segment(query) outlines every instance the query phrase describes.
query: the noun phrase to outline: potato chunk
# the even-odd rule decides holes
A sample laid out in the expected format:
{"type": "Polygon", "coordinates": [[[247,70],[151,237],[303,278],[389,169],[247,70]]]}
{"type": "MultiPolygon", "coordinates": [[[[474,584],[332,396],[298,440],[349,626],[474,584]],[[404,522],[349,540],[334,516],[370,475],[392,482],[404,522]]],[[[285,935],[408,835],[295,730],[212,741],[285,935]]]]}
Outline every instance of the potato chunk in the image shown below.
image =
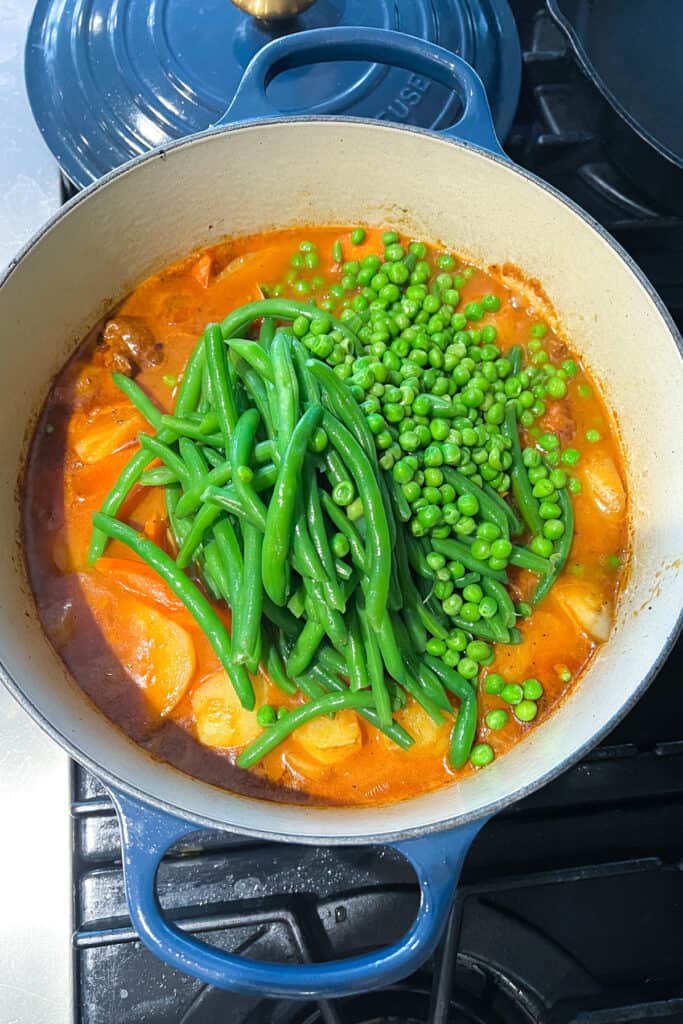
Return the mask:
{"type": "Polygon", "coordinates": [[[245,747],[263,731],[256,718],[256,712],[244,709],[227,675],[223,670],[210,676],[192,693],[192,705],[199,742],[207,746],[217,748],[236,748],[245,747]]]}
{"type": "Polygon", "coordinates": [[[362,745],[363,738],[357,715],[351,710],[337,711],[334,717],[320,716],[310,721],[295,731],[294,738],[316,760],[325,764],[340,763],[354,754],[362,745]]]}
{"type": "Polygon", "coordinates": [[[569,581],[557,583],[554,589],[554,595],[563,608],[580,628],[595,640],[602,642],[607,640],[613,624],[613,615],[610,602],[597,587],[579,580],[569,581]]]}

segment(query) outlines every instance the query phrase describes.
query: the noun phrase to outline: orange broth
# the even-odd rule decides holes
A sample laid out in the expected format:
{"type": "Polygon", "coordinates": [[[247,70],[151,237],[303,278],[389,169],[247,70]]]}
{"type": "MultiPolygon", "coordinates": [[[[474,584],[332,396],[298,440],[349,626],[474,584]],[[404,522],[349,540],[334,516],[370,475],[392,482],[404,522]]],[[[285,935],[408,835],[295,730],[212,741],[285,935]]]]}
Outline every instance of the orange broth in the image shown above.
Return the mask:
{"type": "MultiPolygon", "coordinates": [[[[86,559],[93,514],[137,447],[137,435],[147,424],[112,382],[111,369],[129,373],[163,410],[171,412],[177,383],[192,349],[208,322],[222,320],[233,308],[261,297],[260,285],[286,281],[291,257],[304,237],[315,243],[322,259],[319,268],[300,274],[307,281],[320,274],[327,284],[309,295],[320,298],[343,273],[332,257],[333,242],[341,238],[347,259],[381,251],[381,230],[368,228],[364,243],[352,247],[349,228],[310,227],[233,240],[196,252],[141,283],[102,326],[82,343],[53,383],[32,442],[24,489],[24,536],[28,571],[44,631],[78,684],[107,715],[152,754],[214,784],[275,799],[357,804],[386,803],[435,789],[475,769],[452,770],[447,761],[449,724],[438,728],[412,703],[396,716],[418,739],[410,751],[403,751],[350,711],[344,711],[352,738],[344,756],[323,757],[296,731],[248,774],[233,765],[241,746],[221,746],[225,722],[209,688],[197,693],[221,670],[217,657],[193,619],[163,583],[121,543],[110,542],[104,558],[91,568],[86,559]]],[[[564,340],[549,330],[542,343],[554,362],[572,356],[580,367],[563,400],[548,400],[539,427],[560,432],[563,447],[578,447],[583,455],[576,467],[563,466],[583,487],[574,497],[575,533],[569,560],[556,586],[529,619],[518,621],[524,641],[516,646],[497,646],[495,661],[482,675],[495,670],[514,683],[536,676],[545,688],[534,723],[521,723],[511,712],[506,727],[492,732],[483,721],[487,710],[509,706],[480,687],[478,742],[489,742],[498,758],[547,717],[585,669],[600,639],[572,609],[572,587],[588,593],[600,617],[600,634],[612,613],[626,556],[627,518],[623,470],[616,430],[589,373],[564,340]],[[589,444],[586,432],[598,431],[601,439],[589,444]]],[[[516,343],[526,348],[531,324],[539,317],[527,300],[481,269],[474,269],[461,292],[461,305],[492,292],[502,300],[502,307],[475,326],[495,322],[503,355],[516,343]]],[[[136,486],[118,516],[174,553],[167,530],[163,488],[136,486]]],[[[284,696],[261,672],[256,682],[258,700],[289,708],[301,698],[284,696]]],[[[515,599],[529,598],[537,578],[531,573],[511,570],[515,599]]],[[[284,288],[285,297],[301,298],[290,281],[284,288]]],[[[215,605],[227,624],[231,616],[220,602],[215,605]]]]}

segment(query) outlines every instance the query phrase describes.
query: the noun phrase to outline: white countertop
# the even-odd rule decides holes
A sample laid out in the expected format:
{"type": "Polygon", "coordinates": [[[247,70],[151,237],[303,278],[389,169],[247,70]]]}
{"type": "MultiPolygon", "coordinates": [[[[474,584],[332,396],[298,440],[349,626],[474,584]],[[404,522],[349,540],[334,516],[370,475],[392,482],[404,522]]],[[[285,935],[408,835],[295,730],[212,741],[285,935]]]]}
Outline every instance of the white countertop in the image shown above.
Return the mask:
{"type": "MultiPolygon", "coordinates": [[[[0,685],[0,809],[3,839],[0,856],[0,1024],[72,1024],[72,943],[71,828],[69,810],[69,759],[65,753],[47,738],[0,685]]],[[[31,0],[0,0],[0,127],[3,141],[0,151],[0,271],[60,204],[60,183],[56,165],[33,122],[24,87],[23,68],[24,41],[32,9],[31,0]]],[[[0,343],[12,343],[5,336],[0,343]]]]}

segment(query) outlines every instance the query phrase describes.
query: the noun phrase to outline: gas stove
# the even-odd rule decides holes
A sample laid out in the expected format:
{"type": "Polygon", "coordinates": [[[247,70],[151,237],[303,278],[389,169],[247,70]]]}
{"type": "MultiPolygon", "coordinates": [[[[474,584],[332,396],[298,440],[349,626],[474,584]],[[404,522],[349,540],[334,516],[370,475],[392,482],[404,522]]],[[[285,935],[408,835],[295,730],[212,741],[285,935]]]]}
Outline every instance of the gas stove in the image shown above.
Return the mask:
{"type": "MultiPolygon", "coordinates": [[[[35,884],[43,886],[49,938],[42,951],[53,950],[44,982],[20,977],[33,952],[29,943],[11,950],[11,930],[3,929],[0,948],[0,1021],[38,1024],[325,1024],[556,1024],[577,1021],[593,1024],[683,1019],[683,692],[680,685],[683,645],[679,642],[652,687],[630,714],[589,758],[485,826],[470,851],[446,935],[435,957],[416,974],[388,990],[332,1002],[283,1001],[241,996],[214,989],[162,964],[139,943],[127,917],[116,822],[110,802],[98,781],[73,763],[69,768],[70,796],[64,790],[66,759],[55,750],[47,768],[38,756],[23,771],[47,793],[12,823],[13,846],[28,852],[13,865],[10,924],[19,929],[35,884]],[[3,980],[61,994],[51,1005],[3,1002],[3,980]],[[71,828],[72,864],[32,826],[49,811],[55,831],[71,828]]],[[[182,927],[225,950],[259,958],[291,962],[324,960],[363,952],[396,940],[412,922],[419,896],[409,866],[390,851],[374,848],[331,849],[263,843],[220,832],[199,832],[173,850],[160,869],[159,893],[166,910],[182,927]]],[[[683,326],[683,221],[661,214],[613,167],[599,134],[598,106],[539,0],[512,0],[523,51],[522,95],[506,148],[513,159],[566,192],[612,232],[651,278],[679,325],[683,326]]]]}

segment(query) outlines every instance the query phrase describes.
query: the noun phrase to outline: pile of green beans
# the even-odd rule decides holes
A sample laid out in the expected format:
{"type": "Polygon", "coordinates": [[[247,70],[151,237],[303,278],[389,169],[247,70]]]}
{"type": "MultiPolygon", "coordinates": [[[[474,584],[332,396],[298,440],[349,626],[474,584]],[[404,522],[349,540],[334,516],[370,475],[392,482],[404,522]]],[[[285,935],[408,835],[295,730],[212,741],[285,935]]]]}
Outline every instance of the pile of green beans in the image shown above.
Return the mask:
{"type": "Polygon", "coordinates": [[[449,762],[460,768],[471,755],[477,735],[477,686],[480,670],[494,660],[494,643],[520,643],[517,621],[530,613],[531,605],[515,604],[507,588],[510,565],[539,575],[533,603],[546,596],[566,562],[574,530],[567,474],[560,466],[559,439],[532,426],[545,409],[543,398],[564,396],[572,368],[548,368],[548,359],[537,359],[545,327],[537,324],[528,348],[535,353],[526,369],[521,348],[501,353],[494,323],[472,326],[500,309],[500,299],[489,294],[457,311],[467,274],[453,274],[454,258],[442,254],[433,273],[422,242],[403,247],[394,232],[384,235],[384,260],[376,254],[343,264],[341,317],[335,320],[331,298],[316,306],[276,296],[235,309],[222,324],[209,324],[186,365],[172,415],[164,415],[135,382],[116,373],[115,381],[151,427],[95,517],[89,555],[95,563],[111,536],[128,545],[166,580],[208,636],[244,707],[255,707],[250,674],[261,664],[285,695],[303,694],[305,704],[279,716],[268,706],[258,710],[264,733],[239,756],[238,764],[248,769],[310,717],[352,707],[405,750],[414,740],[392,717],[412,697],[438,725],[454,715],[449,762]],[[135,484],[164,487],[173,557],[115,518],[135,484]],[[185,570],[191,566],[207,593],[232,609],[232,636],[185,570]],[[519,426],[540,435],[533,447],[521,447],[519,426]]]}

